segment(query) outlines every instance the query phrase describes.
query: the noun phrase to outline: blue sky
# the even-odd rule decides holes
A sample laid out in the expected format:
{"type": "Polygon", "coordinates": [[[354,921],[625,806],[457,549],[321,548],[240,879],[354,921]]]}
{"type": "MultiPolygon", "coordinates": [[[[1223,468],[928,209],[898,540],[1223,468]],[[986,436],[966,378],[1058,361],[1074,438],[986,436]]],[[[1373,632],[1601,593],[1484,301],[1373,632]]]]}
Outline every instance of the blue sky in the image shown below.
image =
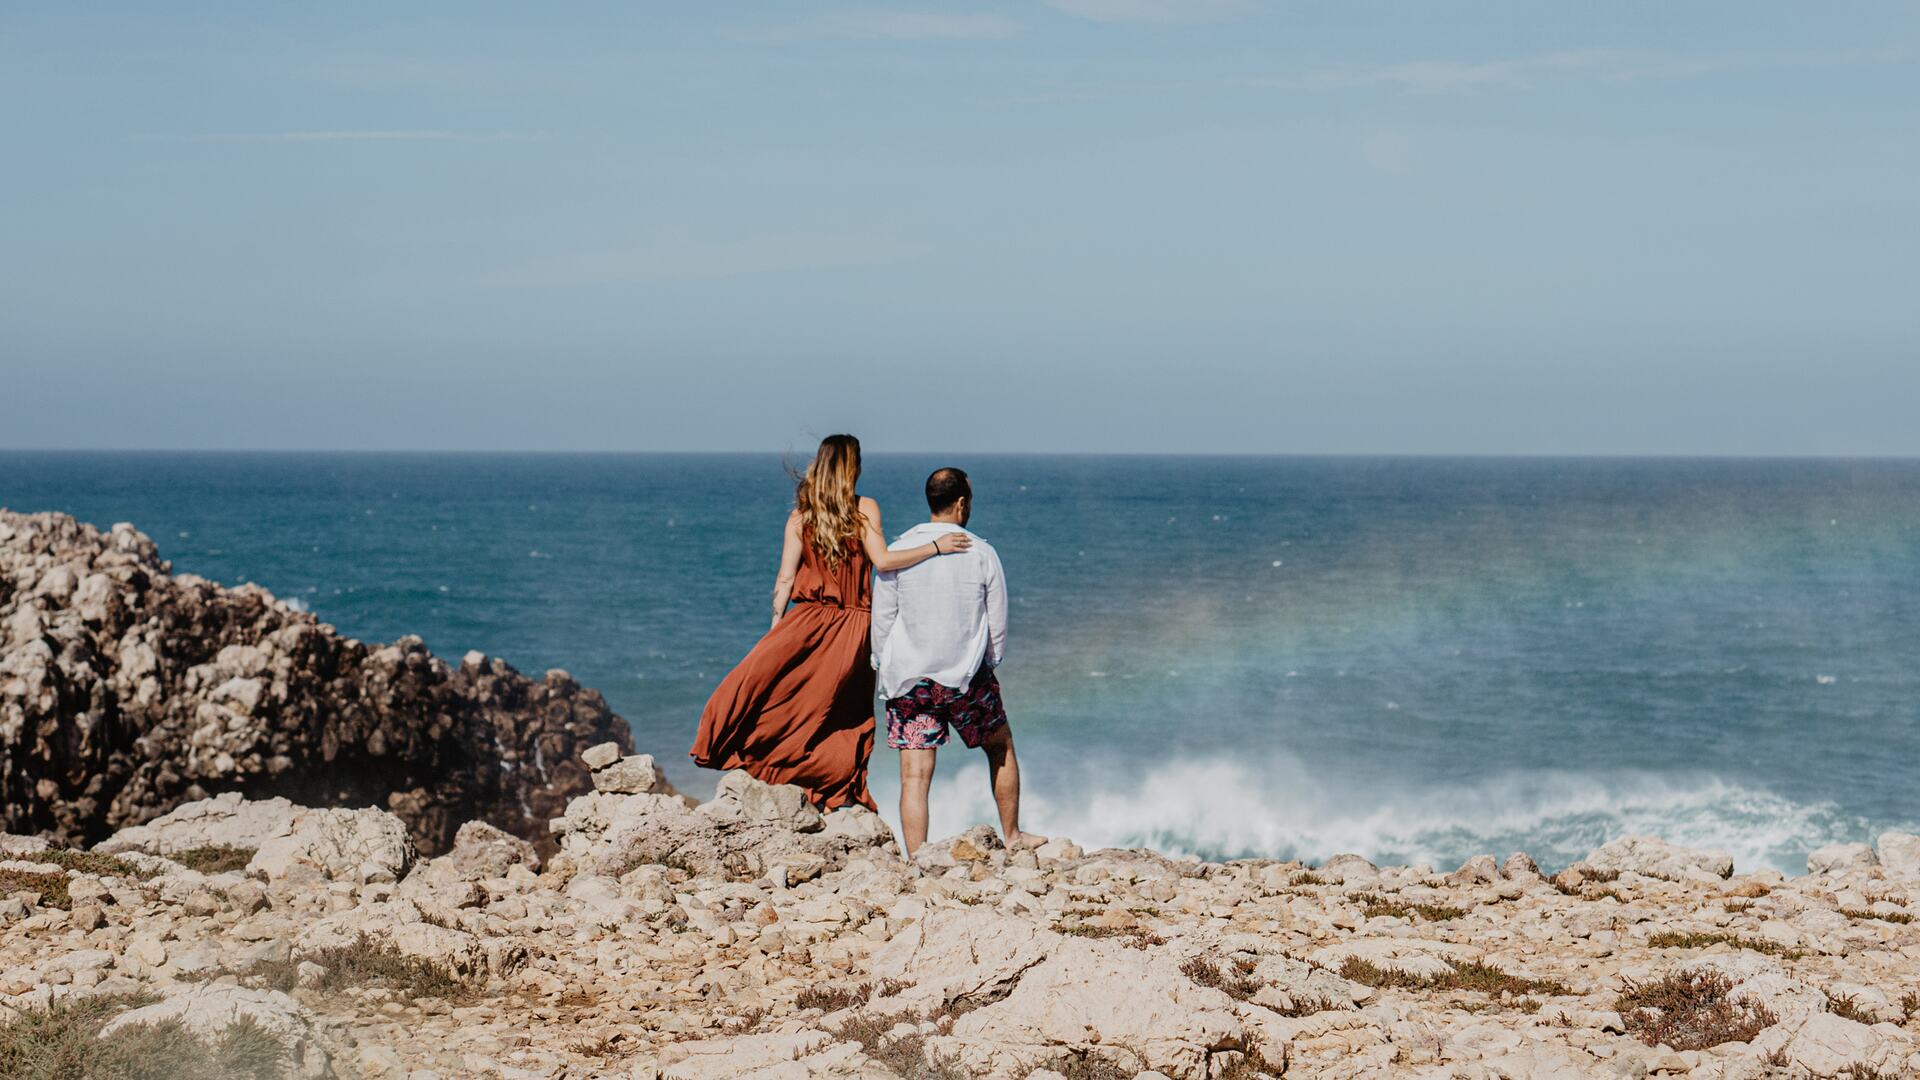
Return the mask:
{"type": "Polygon", "coordinates": [[[0,8],[0,447],[610,449],[783,449],[846,428],[878,450],[1920,454],[1920,7],[1909,3],[1318,3],[1251,0],[1056,0],[991,4],[15,3],[0,8]]]}

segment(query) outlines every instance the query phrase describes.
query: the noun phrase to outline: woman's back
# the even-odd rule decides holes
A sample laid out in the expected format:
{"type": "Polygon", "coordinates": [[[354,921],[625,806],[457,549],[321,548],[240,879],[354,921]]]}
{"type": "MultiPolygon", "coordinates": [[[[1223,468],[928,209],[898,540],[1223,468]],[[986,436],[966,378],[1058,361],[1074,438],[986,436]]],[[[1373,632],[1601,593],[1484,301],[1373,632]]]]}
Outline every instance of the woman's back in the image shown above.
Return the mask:
{"type": "Polygon", "coordinates": [[[795,578],[792,599],[800,603],[819,603],[854,609],[871,609],[872,567],[864,548],[857,539],[848,542],[837,564],[831,566],[816,547],[811,532],[803,534],[803,553],[795,578]]]}

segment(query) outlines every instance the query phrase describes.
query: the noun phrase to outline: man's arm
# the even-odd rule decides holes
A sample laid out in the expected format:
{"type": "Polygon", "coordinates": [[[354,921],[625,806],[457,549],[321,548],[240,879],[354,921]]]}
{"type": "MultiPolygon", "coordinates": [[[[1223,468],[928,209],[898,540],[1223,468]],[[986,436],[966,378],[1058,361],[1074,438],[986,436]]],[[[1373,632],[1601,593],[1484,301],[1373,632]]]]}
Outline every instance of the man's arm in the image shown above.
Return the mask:
{"type": "Polygon", "coordinates": [[[871,663],[874,669],[878,671],[883,647],[898,616],[898,585],[896,572],[877,573],[873,591],[870,629],[871,663]]]}
{"type": "Polygon", "coordinates": [[[986,559],[985,602],[988,633],[987,663],[997,668],[1004,660],[1006,643],[1008,599],[1002,566],[996,552],[989,548],[985,551],[986,559]]]}

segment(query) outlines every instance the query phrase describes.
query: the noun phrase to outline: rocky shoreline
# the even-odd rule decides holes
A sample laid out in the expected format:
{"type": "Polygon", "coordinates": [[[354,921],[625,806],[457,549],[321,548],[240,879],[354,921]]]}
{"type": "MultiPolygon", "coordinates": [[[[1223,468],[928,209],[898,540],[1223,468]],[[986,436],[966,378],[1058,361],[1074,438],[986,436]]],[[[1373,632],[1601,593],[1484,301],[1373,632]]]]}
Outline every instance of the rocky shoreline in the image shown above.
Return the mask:
{"type": "Polygon", "coordinates": [[[1920,836],[1901,834],[1815,853],[1809,875],[1731,874],[1731,859],[1636,836],[1617,840],[1549,879],[1524,856],[1476,858],[1449,873],[1338,856],[1316,867],[1257,859],[1213,864],[1136,850],[1083,851],[1066,839],[1010,854],[985,827],[929,845],[913,864],[900,860],[884,821],[859,808],[822,815],[799,792],[730,773],[706,804],[676,794],[648,758],[608,743],[585,752],[594,786],[554,820],[555,855],[481,822],[464,825],[446,854],[421,859],[400,819],[380,809],[310,808],[230,794],[186,805],[82,852],[19,836],[0,841],[0,1076],[91,1076],[6,1070],[29,1031],[65,1030],[107,1061],[133,1032],[160,1032],[210,1058],[250,1044],[273,1064],[209,1075],[400,1078],[881,1078],[1622,1077],[1901,1077],[1920,1070],[1920,836]]]}
{"type": "Polygon", "coordinates": [[[451,1080],[465,1078],[1085,1080],[1414,1077],[1881,1078],[1920,1074],[1920,837],[1897,833],[1813,853],[1806,876],[1734,872],[1729,856],[1625,836],[1549,878],[1524,854],[1478,857],[1451,871],[1337,856],[1322,863],[1172,859],[1147,850],[1084,851],[1066,838],[1011,853],[984,827],[930,844],[909,864],[880,817],[858,808],[821,814],[798,791],[730,773],[704,804],[677,793],[600,697],[557,671],[533,681],[484,656],[449,666],[413,640],[367,647],[252,587],[225,589],[169,570],[148,539],[124,524],[104,533],[59,515],[0,514],[0,869],[0,1076],[9,1080],[451,1080]]]}

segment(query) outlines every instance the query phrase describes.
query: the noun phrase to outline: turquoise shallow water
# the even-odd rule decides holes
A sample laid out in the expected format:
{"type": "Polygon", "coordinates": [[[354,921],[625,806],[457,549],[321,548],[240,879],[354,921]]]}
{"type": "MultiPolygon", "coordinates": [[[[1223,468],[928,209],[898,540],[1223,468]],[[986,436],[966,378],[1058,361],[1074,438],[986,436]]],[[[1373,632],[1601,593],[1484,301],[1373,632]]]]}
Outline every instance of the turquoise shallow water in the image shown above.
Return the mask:
{"type": "MultiPolygon", "coordinates": [[[[959,463],[975,476],[975,527],[1000,549],[1012,585],[1013,637],[1003,681],[1027,769],[1031,826],[1092,843],[1139,843],[1212,855],[1365,855],[1449,863],[1481,851],[1527,850],[1553,865],[1629,829],[1732,850],[1742,865],[1796,869],[1812,846],[1920,822],[1912,776],[1920,745],[1920,461],[1829,461],[871,456],[863,491],[879,498],[892,533],[920,519],[919,483],[933,465],[959,463]]],[[[790,484],[774,456],[0,453],[0,505],[138,524],[177,567],[224,582],[256,581],[366,640],[417,633],[447,656],[477,647],[531,671],[563,666],[604,693],[687,789],[712,785],[683,755],[706,692],[761,632],[790,484]]],[[[958,748],[944,756],[936,789],[935,832],[989,819],[982,766],[958,748]]],[[[883,748],[876,763],[876,793],[891,798],[892,758],[883,748]]]]}

